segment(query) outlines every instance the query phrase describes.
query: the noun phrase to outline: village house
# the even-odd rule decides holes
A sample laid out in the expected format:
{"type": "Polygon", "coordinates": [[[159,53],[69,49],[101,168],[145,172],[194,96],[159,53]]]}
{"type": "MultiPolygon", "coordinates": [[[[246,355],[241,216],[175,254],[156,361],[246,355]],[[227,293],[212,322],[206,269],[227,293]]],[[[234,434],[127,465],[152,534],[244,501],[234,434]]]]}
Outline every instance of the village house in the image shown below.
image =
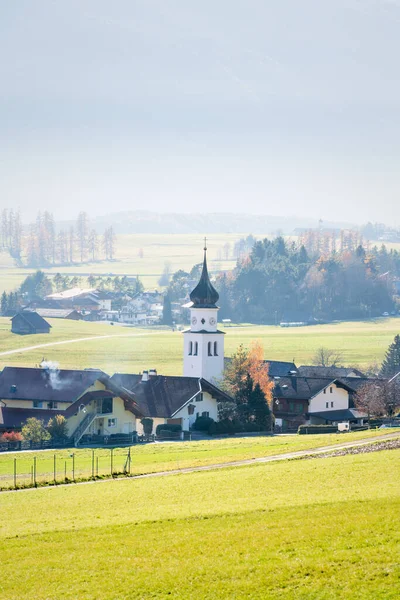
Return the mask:
{"type": "Polygon", "coordinates": [[[370,380],[358,377],[352,377],[340,379],[329,377],[322,378],[298,376],[274,377],[273,402],[273,411],[275,418],[275,426],[280,428],[284,431],[296,431],[301,424],[328,424],[335,425],[341,422],[347,422],[358,425],[363,425],[367,415],[355,409],[354,402],[354,396],[359,388],[370,380]]]}

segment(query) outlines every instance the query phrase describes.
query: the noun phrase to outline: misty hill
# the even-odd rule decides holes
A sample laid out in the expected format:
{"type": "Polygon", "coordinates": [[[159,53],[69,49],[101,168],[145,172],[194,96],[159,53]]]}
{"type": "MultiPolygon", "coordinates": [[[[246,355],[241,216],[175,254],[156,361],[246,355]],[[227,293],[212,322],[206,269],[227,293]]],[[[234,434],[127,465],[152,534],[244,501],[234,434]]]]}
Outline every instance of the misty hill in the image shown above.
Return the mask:
{"type": "MultiPolygon", "coordinates": [[[[244,233],[263,234],[281,232],[285,234],[291,234],[297,228],[313,228],[318,227],[318,220],[304,217],[284,217],[227,213],[194,213],[190,214],[168,213],[160,213],[148,211],[125,211],[92,218],[92,224],[99,232],[112,225],[116,233],[124,234],[133,233],[158,233],[162,234],[181,233],[244,233]]],[[[338,222],[324,222],[322,227],[336,229],[353,227],[350,223],[338,222]]]]}

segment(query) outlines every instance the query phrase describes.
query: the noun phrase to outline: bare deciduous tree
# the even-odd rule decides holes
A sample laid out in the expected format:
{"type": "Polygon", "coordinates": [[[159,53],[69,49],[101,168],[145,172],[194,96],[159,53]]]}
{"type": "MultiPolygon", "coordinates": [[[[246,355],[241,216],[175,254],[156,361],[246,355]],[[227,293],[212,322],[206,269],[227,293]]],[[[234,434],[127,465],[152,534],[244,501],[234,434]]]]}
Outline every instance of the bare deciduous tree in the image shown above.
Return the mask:
{"type": "Polygon", "coordinates": [[[331,367],[335,367],[340,366],[343,360],[343,356],[341,352],[336,350],[330,349],[323,347],[319,347],[316,351],[312,359],[311,363],[316,366],[331,367]]]}

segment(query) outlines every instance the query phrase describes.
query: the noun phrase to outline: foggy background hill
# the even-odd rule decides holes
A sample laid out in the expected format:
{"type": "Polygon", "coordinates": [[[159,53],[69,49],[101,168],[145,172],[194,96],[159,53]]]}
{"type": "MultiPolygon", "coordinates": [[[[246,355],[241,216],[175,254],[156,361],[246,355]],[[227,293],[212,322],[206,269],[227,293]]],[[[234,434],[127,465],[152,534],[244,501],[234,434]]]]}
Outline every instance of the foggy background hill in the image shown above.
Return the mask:
{"type": "Polygon", "coordinates": [[[303,0],[250,0],[189,2],[185,0],[116,0],[73,0],[62,2],[22,0],[18,3],[2,2],[0,8],[0,37],[2,94],[0,100],[0,195],[2,207],[19,207],[33,219],[39,209],[53,211],[56,219],[70,219],[81,210],[97,216],[112,211],[145,210],[176,213],[244,213],[291,216],[362,223],[369,220],[399,224],[400,84],[398,73],[400,5],[398,0],[303,0]]]}

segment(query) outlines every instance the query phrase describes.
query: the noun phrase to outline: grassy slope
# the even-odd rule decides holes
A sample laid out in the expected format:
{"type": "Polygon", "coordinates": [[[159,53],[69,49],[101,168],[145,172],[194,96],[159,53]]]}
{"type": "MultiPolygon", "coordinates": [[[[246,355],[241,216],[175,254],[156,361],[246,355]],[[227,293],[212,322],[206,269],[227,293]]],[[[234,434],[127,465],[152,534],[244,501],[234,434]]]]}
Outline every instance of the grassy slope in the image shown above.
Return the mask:
{"type": "MultiPolygon", "coordinates": [[[[182,348],[183,342],[181,333],[161,330],[140,330],[99,323],[68,322],[57,319],[50,320],[53,327],[49,335],[25,336],[15,336],[9,332],[10,323],[8,319],[0,318],[0,352],[53,341],[100,335],[119,335],[118,339],[106,339],[34,350],[24,353],[0,357],[0,368],[7,365],[35,366],[45,356],[50,360],[57,361],[64,368],[80,368],[93,367],[100,368],[109,373],[118,372],[136,372],[148,368],[156,368],[162,374],[182,374],[182,348]],[[151,335],[135,338],[128,335],[144,332],[151,335]]],[[[225,339],[226,355],[230,355],[241,342],[248,346],[255,339],[260,340],[264,346],[266,358],[277,360],[295,360],[298,365],[309,363],[316,349],[322,346],[342,351],[343,355],[343,363],[362,366],[381,361],[388,346],[400,329],[400,321],[396,319],[379,319],[375,321],[363,322],[345,322],[319,326],[296,328],[284,328],[269,326],[255,326],[227,327],[225,339]]]]}
{"type": "MultiPolygon", "coordinates": [[[[181,443],[168,443],[134,446],[131,451],[131,474],[140,474],[231,462],[238,460],[264,457],[348,442],[384,435],[392,430],[385,430],[352,432],[344,436],[339,434],[317,435],[237,438],[181,443]]],[[[21,452],[0,455],[0,488],[6,489],[14,486],[13,475],[14,459],[16,459],[17,485],[30,485],[34,457],[36,457],[37,482],[52,482],[54,478],[54,455],[56,455],[56,477],[58,481],[63,482],[65,475],[72,480],[72,451],[75,456],[75,478],[89,478],[92,474],[92,449],[68,449],[59,451],[21,452]]],[[[111,459],[109,449],[94,449],[94,472],[99,475],[110,475],[111,459]]],[[[113,450],[113,472],[124,472],[128,448],[113,450]]]]}
{"type": "Polygon", "coordinates": [[[167,598],[277,598],[320,599],[355,598],[394,599],[400,595],[400,568],[398,559],[400,492],[400,450],[381,453],[249,467],[224,471],[175,476],[154,480],[119,481],[5,494],[1,496],[3,513],[8,515],[1,523],[2,546],[2,581],[6,598],[75,599],[167,598]]]}

